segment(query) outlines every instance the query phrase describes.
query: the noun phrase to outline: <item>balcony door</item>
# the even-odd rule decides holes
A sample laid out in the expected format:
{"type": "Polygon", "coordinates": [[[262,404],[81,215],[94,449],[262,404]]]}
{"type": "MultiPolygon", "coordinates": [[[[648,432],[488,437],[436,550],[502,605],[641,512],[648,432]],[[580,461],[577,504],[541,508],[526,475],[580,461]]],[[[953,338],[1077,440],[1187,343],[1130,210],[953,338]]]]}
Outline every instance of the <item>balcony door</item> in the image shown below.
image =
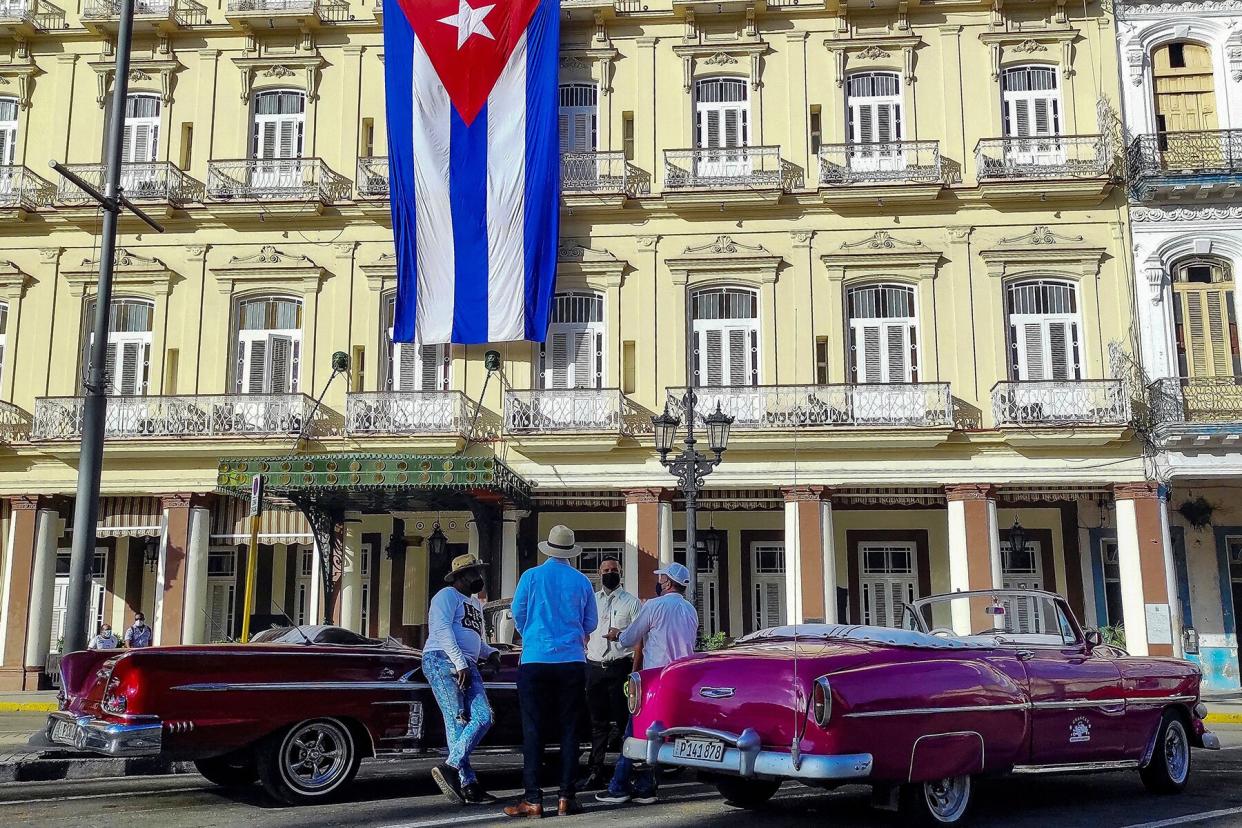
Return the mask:
{"type": "Polygon", "coordinates": [[[913,287],[900,285],[877,284],[850,289],[847,296],[849,316],[852,383],[857,384],[909,383],[918,381],[918,328],[913,287]]]}
{"type": "Polygon", "coordinates": [[[239,304],[235,388],[238,394],[274,395],[296,393],[299,389],[299,368],[301,344],[301,302],[292,299],[263,297],[243,301],[239,304]]]}
{"type": "Polygon", "coordinates": [[[0,97],[0,204],[9,203],[14,195],[14,191],[20,184],[20,180],[11,167],[15,162],[16,154],[18,115],[19,108],[17,98],[0,97]]]}
{"type": "Polygon", "coordinates": [[[864,172],[892,172],[904,170],[906,166],[906,156],[895,143],[902,141],[902,103],[901,84],[897,74],[884,72],[866,72],[852,74],[847,80],[847,116],[849,140],[849,165],[852,170],[864,172]]]}
{"type": "Polygon", "coordinates": [[[298,568],[296,577],[294,581],[294,605],[291,609],[294,623],[300,625],[311,623],[310,612],[310,605],[312,585],[312,578],[314,574],[314,548],[312,544],[296,547],[295,555],[298,562],[298,568]]]}
{"type": "Polygon", "coordinates": [[[131,94],[126,98],[122,146],[122,159],[123,165],[121,186],[126,194],[135,198],[150,195],[157,195],[161,189],[158,172],[152,165],[157,161],[161,110],[161,101],[158,96],[149,94],[131,94]]]}
{"type": "Polygon", "coordinates": [[[385,342],[387,353],[387,369],[386,386],[388,390],[400,392],[417,392],[446,391],[450,388],[451,350],[449,344],[422,345],[418,343],[397,343],[393,341],[393,323],[395,316],[395,296],[390,296],[386,303],[387,324],[385,342]]]}
{"type": "MultiPolygon", "coordinates": [[[[51,647],[53,652],[59,651],[60,641],[65,637],[65,622],[67,617],[71,550],[67,548],[57,550],[51,619],[51,647]]],[[[87,631],[88,639],[96,634],[104,621],[103,612],[108,549],[104,547],[97,547],[93,556],[90,595],[90,611],[87,621],[87,631]]],[[[140,555],[143,538],[131,538],[131,549],[137,549],[140,555]]]]}
{"type": "Polygon", "coordinates": [[[914,542],[894,541],[890,542],[864,542],[859,545],[860,566],[859,579],[861,624],[885,627],[898,627],[902,621],[902,606],[918,598],[917,572],[915,566],[917,548],[914,542]]]}
{"type": "Polygon", "coordinates": [[[559,129],[561,152],[566,153],[591,153],[597,149],[598,133],[598,90],[594,84],[573,83],[561,85],[559,91],[559,129]]]}
{"type": "MultiPolygon", "coordinates": [[[[693,584],[693,602],[700,618],[700,637],[707,638],[721,631],[723,626],[720,585],[720,566],[718,560],[709,558],[700,545],[696,559],[696,572],[693,584]]],[[[674,560],[686,566],[686,548],[685,541],[674,543],[674,560]]]]}
{"type": "Polygon", "coordinates": [[[251,173],[251,187],[276,192],[301,189],[303,178],[301,159],[303,150],[305,107],[305,94],[300,91],[267,91],[255,95],[252,148],[253,158],[261,162],[254,167],[251,173]]]}
{"type": "MultiPolygon", "coordinates": [[[[1173,42],[1155,49],[1152,56],[1152,68],[1155,102],[1156,125],[1158,134],[1215,130],[1219,129],[1214,86],[1214,73],[1210,49],[1205,46],[1190,42],[1173,42]]],[[[1199,147],[1195,160],[1203,163],[1202,153],[1207,147],[1199,147]]]]}
{"type": "Polygon", "coordinates": [[[1006,143],[1004,162],[1014,165],[1054,166],[1066,162],[1063,143],[1054,139],[1061,134],[1061,106],[1057,68],[1050,66],[1027,66],[1007,69],[1002,73],[1004,132],[1006,138],[1013,139],[1006,143]]]}
{"type": "Polygon", "coordinates": [[[547,339],[540,349],[540,386],[545,389],[601,388],[603,384],[604,364],[604,340],[603,299],[601,294],[583,292],[557,293],[554,298],[547,339]]]}
{"type": "Polygon", "coordinates": [[[236,621],[237,550],[233,548],[209,549],[206,603],[204,623],[206,627],[204,639],[207,643],[225,642],[233,639],[236,621]]]}
{"type": "Polygon", "coordinates": [[[786,564],[784,543],[780,541],[751,542],[750,550],[752,606],[751,631],[781,626],[787,623],[786,594],[786,564]]]}
{"type": "Polygon", "coordinates": [[[1011,284],[1007,290],[1007,304],[1011,358],[1010,373],[1012,379],[1020,382],[1073,381],[1082,379],[1082,360],[1079,319],[1075,286],[1070,283],[1046,280],[1036,280],[1011,284]]]}
{"type": "Polygon", "coordinates": [[[694,346],[693,361],[694,382],[695,386],[756,386],[759,382],[759,338],[758,297],[754,291],[741,288],[710,288],[696,291],[692,296],[694,346]]]}
{"type": "Polygon", "coordinates": [[[696,149],[703,151],[697,154],[694,173],[697,177],[714,178],[738,178],[750,175],[751,167],[749,155],[740,149],[749,145],[749,102],[747,81],[737,78],[715,78],[698,81],[695,86],[695,123],[696,149]]]}
{"type": "MultiPolygon", "coordinates": [[[[106,392],[113,396],[143,396],[148,393],[149,367],[152,346],[154,306],[151,302],[135,299],[121,299],[113,301],[110,312],[108,345],[105,356],[105,372],[106,392]]],[[[87,346],[82,360],[84,381],[89,368],[90,351],[93,341],[93,332],[87,336],[87,346]]],[[[108,418],[110,427],[117,426],[116,420],[127,408],[110,405],[108,418]]],[[[93,325],[96,304],[92,301],[87,305],[84,321],[88,331],[93,325]]]]}
{"type": "Polygon", "coordinates": [[[1242,363],[1239,352],[1239,339],[1232,271],[1228,264],[1220,259],[1190,259],[1175,266],[1173,275],[1174,317],[1180,374],[1183,378],[1242,377],[1242,363]]]}

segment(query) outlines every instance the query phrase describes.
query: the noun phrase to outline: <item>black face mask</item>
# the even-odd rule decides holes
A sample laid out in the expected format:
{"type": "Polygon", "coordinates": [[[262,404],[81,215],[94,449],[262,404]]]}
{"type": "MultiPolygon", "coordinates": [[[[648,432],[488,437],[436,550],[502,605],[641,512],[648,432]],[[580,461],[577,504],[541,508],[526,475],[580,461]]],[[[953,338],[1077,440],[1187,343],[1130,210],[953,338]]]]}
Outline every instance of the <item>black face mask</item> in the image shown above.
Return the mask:
{"type": "Polygon", "coordinates": [[[661,581],[657,580],[655,587],[655,596],[658,597],[664,592],[664,587],[661,581]]]}
{"type": "Polygon", "coordinates": [[[618,588],[621,582],[621,575],[617,572],[609,572],[601,575],[601,582],[604,587],[609,590],[614,590],[618,588]]]}
{"type": "Polygon", "coordinates": [[[464,585],[467,594],[474,595],[483,589],[485,582],[483,577],[478,575],[470,575],[464,581],[464,585]]]}

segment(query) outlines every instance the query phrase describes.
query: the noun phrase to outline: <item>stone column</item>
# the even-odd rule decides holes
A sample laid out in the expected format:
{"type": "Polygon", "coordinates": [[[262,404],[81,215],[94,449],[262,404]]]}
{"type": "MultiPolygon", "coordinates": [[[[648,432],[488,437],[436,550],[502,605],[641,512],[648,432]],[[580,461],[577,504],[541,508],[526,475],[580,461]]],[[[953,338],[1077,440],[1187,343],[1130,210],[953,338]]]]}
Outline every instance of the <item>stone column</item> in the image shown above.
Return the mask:
{"type": "Polygon", "coordinates": [[[26,638],[31,583],[36,547],[38,516],[46,501],[34,496],[10,498],[11,510],[3,583],[3,604],[0,610],[0,634],[4,635],[0,659],[0,689],[5,691],[33,689],[38,675],[30,676],[30,688],[25,668],[26,638]]]}
{"type": "Polygon", "coordinates": [[[475,518],[471,518],[466,521],[466,527],[468,534],[468,553],[482,558],[480,547],[480,534],[478,525],[475,518]]]}
{"type": "Polygon", "coordinates": [[[1172,575],[1172,558],[1168,537],[1164,498],[1157,484],[1149,482],[1116,484],[1114,488],[1116,500],[1118,551],[1123,613],[1127,651],[1136,656],[1173,656],[1180,637],[1180,625],[1172,575]]]}
{"type": "Polygon", "coordinates": [[[823,486],[795,486],[782,489],[785,500],[785,554],[787,615],[789,623],[836,623],[836,570],[831,518],[830,490],[823,486]]]}
{"type": "Polygon", "coordinates": [[[661,567],[666,566],[674,561],[673,539],[673,504],[669,498],[659,500],[657,505],[659,548],[659,563],[661,567]]]}
{"type": "Polygon", "coordinates": [[[51,646],[51,627],[55,579],[55,566],[58,542],[60,535],[60,515],[53,509],[41,508],[37,511],[35,534],[35,549],[32,563],[30,592],[25,654],[25,666],[27,674],[35,674],[32,678],[37,683],[37,674],[44,665],[51,646]]]}
{"type": "MultiPolygon", "coordinates": [[[[175,494],[162,497],[165,525],[156,584],[153,624],[154,640],[157,645],[172,645],[186,643],[185,634],[188,619],[190,574],[189,560],[193,531],[193,513],[196,509],[205,512],[202,496],[187,494],[175,494]]],[[[206,553],[204,550],[202,563],[204,580],[206,575],[206,553]]],[[[204,603],[199,603],[195,609],[201,613],[204,603]]],[[[205,591],[205,581],[200,579],[199,583],[205,591]]],[[[209,526],[202,531],[209,534],[209,526]]]]}
{"type": "Polygon", "coordinates": [[[669,491],[653,488],[626,491],[626,541],[624,567],[626,589],[642,598],[654,597],[654,572],[659,567],[661,539],[660,524],[660,505],[669,499],[669,491]]]}
{"type": "MultiPolygon", "coordinates": [[[[945,487],[947,499],[950,577],[950,591],[962,591],[995,588],[1001,586],[1001,565],[994,488],[987,484],[958,484],[945,487]]],[[[990,616],[972,617],[966,602],[955,602],[953,623],[955,631],[964,634],[991,622],[990,616]]]]}
{"type": "Polygon", "coordinates": [[[361,567],[362,518],[360,513],[348,513],[345,518],[343,565],[339,589],[340,599],[340,616],[336,621],[341,626],[354,631],[361,631],[362,610],[361,603],[361,567]]]}
{"type": "Polygon", "coordinates": [[[530,515],[529,510],[521,510],[507,504],[502,513],[500,573],[501,577],[499,598],[512,598],[516,590],[520,570],[518,544],[520,521],[530,515]]]}
{"type": "Polygon", "coordinates": [[[185,570],[184,609],[182,619],[181,642],[185,644],[200,644],[206,642],[206,612],[208,556],[210,546],[211,512],[202,501],[192,501],[189,510],[189,527],[186,547],[185,570]]]}

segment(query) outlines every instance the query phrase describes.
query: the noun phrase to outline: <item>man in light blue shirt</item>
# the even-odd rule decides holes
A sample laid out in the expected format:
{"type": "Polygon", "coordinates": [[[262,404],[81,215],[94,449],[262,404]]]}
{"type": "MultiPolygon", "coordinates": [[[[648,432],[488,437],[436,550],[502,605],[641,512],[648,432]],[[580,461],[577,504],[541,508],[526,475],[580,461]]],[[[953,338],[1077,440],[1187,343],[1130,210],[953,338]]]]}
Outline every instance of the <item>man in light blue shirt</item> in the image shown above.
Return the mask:
{"type": "Polygon", "coordinates": [[[541,817],[543,796],[537,777],[543,749],[541,724],[543,704],[555,704],[560,718],[561,774],[558,809],[560,815],[579,813],[581,809],[575,798],[579,742],[578,724],[585,695],[585,648],[589,635],[597,627],[597,610],[593,588],[589,580],[568,562],[582,551],[569,528],[559,524],[550,530],[547,541],[538,545],[548,560],[522,574],[512,602],[512,616],[523,643],[517,686],[523,724],[524,794],[522,801],[503,810],[510,817],[541,817]]]}

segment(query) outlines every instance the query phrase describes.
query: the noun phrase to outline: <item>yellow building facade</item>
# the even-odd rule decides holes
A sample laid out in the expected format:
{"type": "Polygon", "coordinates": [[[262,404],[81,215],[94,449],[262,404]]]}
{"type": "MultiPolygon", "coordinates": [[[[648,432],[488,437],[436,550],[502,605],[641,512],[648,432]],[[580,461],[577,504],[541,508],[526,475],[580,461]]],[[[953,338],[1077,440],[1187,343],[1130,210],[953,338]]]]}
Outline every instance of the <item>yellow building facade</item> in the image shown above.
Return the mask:
{"type": "MultiPolygon", "coordinates": [[[[428,553],[437,523],[454,551],[474,546],[492,560],[491,597],[509,596],[539,537],[559,521],[579,531],[588,573],[607,555],[622,559],[629,588],[648,595],[657,562],[684,556],[682,502],[652,446],[650,417],[692,384],[702,412],[719,408],[736,418],[724,463],[708,478],[699,521],[713,542],[697,554],[704,632],[734,635],[786,620],[897,624],[903,599],[953,589],[1032,584],[1063,592],[1088,619],[1113,591],[1121,597],[1131,651],[1180,652],[1166,513],[1133,434],[1129,383],[1134,293],[1125,193],[1118,185],[1118,70],[1113,19],[1097,4],[738,2],[562,0],[562,233],[556,302],[548,344],[505,343],[497,371],[484,367],[486,347],[393,347],[388,338],[395,273],[387,195],[381,8],[321,0],[157,0],[140,3],[126,117],[124,189],[167,225],[165,234],[122,220],[109,365],[111,393],[92,620],[122,625],[143,609],[162,643],[218,641],[238,632],[249,539],[239,501],[216,492],[220,462],[329,453],[340,460],[408,455],[494,459],[521,484],[486,500],[487,514],[398,502],[338,509],[328,555],[302,514],[276,511],[265,517],[258,553],[258,622],[332,617],[357,630],[419,642],[427,601],[445,564],[428,553]],[[349,355],[349,372],[334,372],[334,353],[349,355]]],[[[48,176],[52,159],[99,180],[118,8],[104,0],[64,9],[36,0],[0,6],[0,293],[5,305],[1,392],[8,424],[0,466],[5,521],[2,684],[34,687],[59,641],[81,418],[80,389],[97,264],[98,211],[48,176]]]]}

